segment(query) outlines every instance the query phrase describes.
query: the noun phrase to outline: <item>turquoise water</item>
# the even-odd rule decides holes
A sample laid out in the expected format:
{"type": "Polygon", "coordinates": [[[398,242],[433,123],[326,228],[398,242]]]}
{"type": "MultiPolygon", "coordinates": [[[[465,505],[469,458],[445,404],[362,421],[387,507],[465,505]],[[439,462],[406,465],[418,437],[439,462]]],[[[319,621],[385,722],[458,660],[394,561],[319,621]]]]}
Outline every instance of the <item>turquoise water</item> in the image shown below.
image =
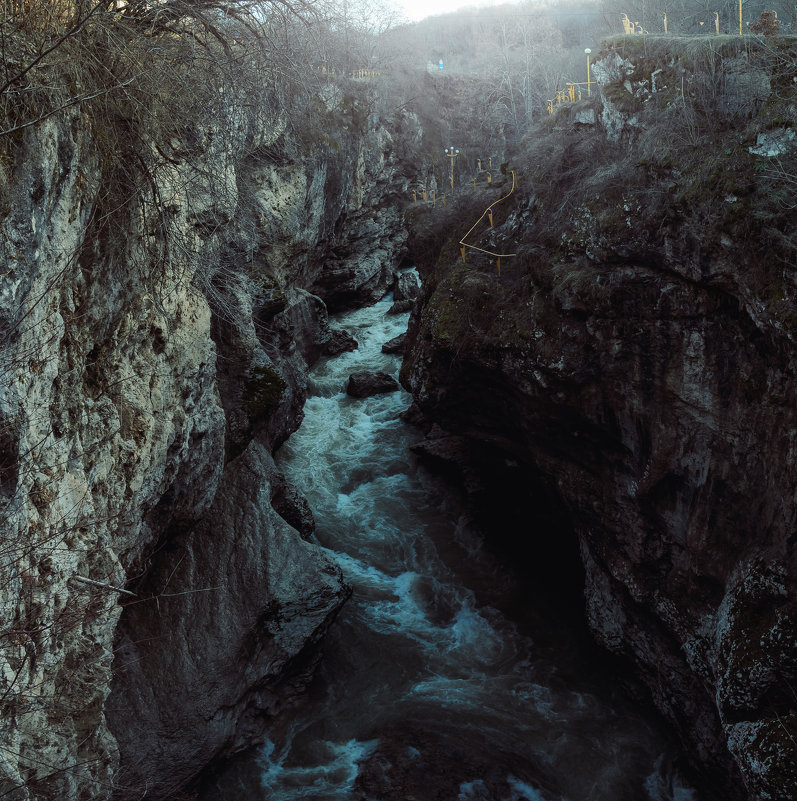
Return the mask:
{"type": "Polygon", "coordinates": [[[375,306],[338,316],[333,324],[351,332],[361,345],[357,351],[323,361],[314,369],[303,424],[278,453],[278,465],[309,500],[316,518],[318,541],[341,567],[354,592],[324,645],[324,656],[307,700],[281,717],[256,759],[257,781],[237,782],[235,794],[209,793],[202,797],[330,801],[382,799],[429,801],[694,801],[698,797],[681,781],[672,766],[675,757],[651,716],[637,711],[611,688],[611,676],[592,677],[579,647],[568,645],[567,618],[545,622],[552,630],[539,637],[512,618],[510,598],[517,596],[517,582],[485,548],[481,536],[463,511],[461,498],[418,464],[408,447],[423,434],[398,418],[412,400],[404,390],[356,401],[343,392],[349,373],[377,369],[397,375],[401,358],[380,353],[381,345],[406,328],[408,315],[388,315],[389,298],[375,306]]]}

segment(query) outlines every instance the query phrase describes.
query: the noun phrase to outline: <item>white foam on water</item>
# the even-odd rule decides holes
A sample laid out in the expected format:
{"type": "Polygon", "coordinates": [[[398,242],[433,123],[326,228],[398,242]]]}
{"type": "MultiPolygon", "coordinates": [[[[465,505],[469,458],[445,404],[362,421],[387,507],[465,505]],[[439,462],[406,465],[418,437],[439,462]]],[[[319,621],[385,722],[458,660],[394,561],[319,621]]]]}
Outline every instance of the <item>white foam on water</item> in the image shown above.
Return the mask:
{"type": "MultiPolygon", "coordinates": [[[[507,781],[511,789],[511,795],[501,801],[553,801],[555,799],[547,798],[529,784],[518,779],[513,776],[508,776],[507,781]]],[[[559,801],[566,801],[566,799],[562,799],[559,801]]]]}
{"type": "Polygon", "coordinates": [[[374,598],[395,598],[398,578],[392,576],[375,566],[344,552],[326,549],[327,555],[339,564],[347,581],[353,584],[358,595],[370,601],[374,598]]]}
{"type": "Polygon", "coordinates": [[[369,628],[379,633],[410,638],[423,647],[431,665],[446,662],[478,670],[497,661],[504,652],[505,645],[499,633],[476,607],[472,596],[461,588],[413,571],[405,571],[394,576],[347,553],[329,550],[328,554],[339,564],[347,580],[353,584],[358,616],[365,621],[369,628]],[[439,612],[441,606],[445,607],[449,614],[439,612]]]}
{"type": "Polygon", "coordinates": [[[454,706],[461,708],[480,706],[483,702],[483,697],[489,693],[487,677],[483,675],[467,678],[435,677],[423,680],[415,684],[411,691],[412,696],[423,697],[428,701],[434,701],[439,707],[454,706]]]}
{"type": "MultiPolygon", "coordinates": [[[[375,536],[384,531],[400,531],[403,537],[408,539],[407,522],[416,516],[410,506],[413,490],[406,475],[399,473],[391,475],[375,476],[370,474],[367,465],[359,473],[361,481],[347,493],[341,492],[337,493],[334,511],[337,515],[347,517],[352,520],[357,520],[365,535],[375,536]],[[395,515],[396,511],[404,511],[403,519],[396,519],[395,515]]],[[[349,480],[356,479],[357,474],[349,474],[349,480]]]]}
{"type": "MultiPolygon", "coordinates": [[[[566,801],[566,799],[553,799],[542,795],[537,789],[513,776],[507,776],[507,782],[510,787],[510,795],[502,797],[501,801],[566,801]]],[[[483,780],[479,779],[460,784],[457,801],[492,801],[492,797],[483,780]]]]}
{"type": "MultiPolygon", "coordinates": [[[[634,801],[698,801],[691,791],[661,777],[668,775],[659,763],[641,787],[659,749],[638,743],[646,736],[640,722],[622,720],[597,697],[545,682],[556,670],[542,664],[530,641],[492,607],[479,605],[472,591],[459,582],[439,556],[436,543],[453,540],[473,563],[481,558],[481,539],[432,478],[418,472],[407,445],[422,434],[396,419],[412,400],[404,390],[353,400],[344,393],[349,372],[381,370],[397,376],[400,358],[381,353],[381,345],[405,330],[408,315],[386,315],[389,300],[354,312],[335,322],[358,338],[360,349],[319,363],[313,372],[303,425],[282,448],[276,460],[291,482],[307,497],[316,518],[318,542],[341,568],[354,593],[337,620],[340,633],[320,670],[328,669],[329,688],[295,714],[286,733],[263,754],[266,797],[279,800],[350,801],[358,764],[376,749],[375,735],[385,738],[405,721],[477,732],[479,743],[488,742],[499,757],[524,775],[529,765],[543,766],[556,783],[557,795],[545,795],[526,782],[509,775],[510,795],[500,801],[559,801],[606,798],[628,801],[628,796],[613,796],[614,788],[623,788],[630,752],[639,748],[643,767],[637,774],[634,801]]],[[[459,784],[458,801],[493,801],[483,780],[459,784]]]]}
{"type": "MultiPolygon", "coordinates": [[[[494,675],[490,673],[473,671],[470,675],[457,678],[449,676],[435,676],[423,679],[414,684],[410,693],[442,708],[453,707],[460,709],[470,708],[472,716],[482,719],[483,725],[491,718],[498,722],[512,716],[523,710],[531,725],[518,718],[515,724],[518,733],[522,734],[529,730],[537,731],[559,721],[560,717],[550,688],[529,682],[524,682],[514,675],[494,675]],[[533,710],[535,715],[528,715],[533,710]]],[[[550,745],[553,751],[555,744],[551,728],[550,745]]]]}
{"type": "Polygon", "coordinates": [[[297,801],[301,799],[312,799],[316,801],[343,801],[348,798],[358,773],[360,763],[372,753],[378,744],[378,740],[360,741],[353,739],[345,742],[320,741],[313,751],[313,760],[311,765],[286,765],[288,758],[288,747],[277,753],[273,743],[268,740],[261,754],[263,771],[261,777],[264,789],[274,792],[279,801],[297,801]]]}
{"type": "Polygon", "coordinates": [[[474,780],[476,781],[467,782],[460,784],[459,789],[458,801],[490,801],[487,788],[482,780],[474,780]]]}
{"type": "Polygon", "coordinates": [[[645,781],[644,787],[650,801],[698,801],[698,797],[693,789],[683,784],[678,772],[673,770],[672,766],[666,756],[662,754],[657,759],[654,766],[654,770],[645,781]]]}

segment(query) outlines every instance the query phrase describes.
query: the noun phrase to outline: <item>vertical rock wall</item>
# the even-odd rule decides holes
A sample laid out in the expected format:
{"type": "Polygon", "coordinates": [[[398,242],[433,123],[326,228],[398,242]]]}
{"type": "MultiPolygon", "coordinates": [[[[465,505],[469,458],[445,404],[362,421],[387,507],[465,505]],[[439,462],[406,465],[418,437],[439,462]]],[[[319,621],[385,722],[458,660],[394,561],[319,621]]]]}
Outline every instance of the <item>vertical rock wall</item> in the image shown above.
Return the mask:
{"type": "MultiPolygon", "coordinates": [[[[429,419],[537,475],[570,513],[586,572],[586,611],[597,640],[629,661],[679,735],[709,797],[780,801],[797,796],[797,630],[797,556],[794,537],[797,466],[795,462],[794,239],[771,236],[772,230],[794,231],[789,186],[797,167],[794,150],[778,152],[778,163],[750,157],[762,129],[778,128],[795,114],[787,92],[763,105],[770,85],[792,83],[792,73],[753,51],[747,73],[757,92],[738,96],[737,59],[724,66],[717,51],[704,47],[711,70],[678,79],[682,61],[673,40],[623,37],[595,68],[604,95],[591,106],[563,110],[553,121],[550,142],[526,142],[531,154],[518,154],[520,189],[505,221],[484,243],[510,243],[518,256],[503,267],[501,278],[474,253],[463,266],[455,250],[428,258],[422,301],[414,314],[402,376],[429,419]],[[697,136],[694,121],[709,125],[705,109],[720,109],[728,134],[710,127],[712,142],[697,136]],[[743,99],[747,114],[760,114],[748,127],[736,114],[743,99]],[[548,161],[535,162],[547,146],[548,161]],[[651,92],[650,72],[659,75],[651,92]]],[[[549,536],[535,529],[526,499],[518,498],[517,515],[527,538],[549,536]]]]}
{"type": "Polygon", "coordinates": [[[0,516],[0,792],[10,799],[170,797],[215,757],[252,743],[284,702],[300,691],[314,663],[312,648],[347,595],[340,572],[284,518],[308,531],[308,512],[275,469],[269,453],[300,423],[306,369],[329,337],[325,303],[312,292],[333,247],[341,264],[379,261],[363,275],[356,267],[346,295],[353,303],[382,292],[402,254],[403,235],[398,217],[382,217],[377,203],[403,182],[378,119],[342,134],[339,148],[319,148],[296,159],[282,119],[266,120],[235,110],[196,131],[169,154],[142,154],[150,176],[115,205],[109,203],[109,175],[92,140],[91,121],[72,111],[27,129],[2,167],[2,196],[11,199],[0,223],[0,516]],[[341,220],[348,220],[352,235],[342,234],[341,220]]]}

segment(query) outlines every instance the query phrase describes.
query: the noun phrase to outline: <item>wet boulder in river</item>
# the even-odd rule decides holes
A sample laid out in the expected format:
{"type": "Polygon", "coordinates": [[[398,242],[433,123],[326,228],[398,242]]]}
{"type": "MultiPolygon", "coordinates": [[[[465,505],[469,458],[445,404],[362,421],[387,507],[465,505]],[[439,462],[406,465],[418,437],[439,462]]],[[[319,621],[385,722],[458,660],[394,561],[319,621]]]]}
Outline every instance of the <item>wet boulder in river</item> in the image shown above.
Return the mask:
{"type": "Polygon", "coordinates": [[[342,329],[332,329],[330,333],[330,339],[325,345],[323,353],[328,356],[335,356],[358,349],[359,345],[357,341],[349,332],[342,329]]]}
{"type": "Polygon", "coordinates": [[[408,299],[404,300],[395,301],[392,306],[388,310],[387,314],[398,314],[413,310],[416,301],[413,299],[408,299]]]}
{"type": "Polygon", "coordinates": [[[384,343],[381,348],[382,353],[391,354],[403,354],[405,347],[407,334],[404,332],[384,343]]]}
{"type": "Polygon", "coordinates": [[[363,398],[382,393],[397,391],[399,386],[396,380],[388,374],[383,372],[359,372],[350,375],[346,390],[347,394],[353,397],[359,398],[363,398]]]}
{"type": "Polygon", "coordinates": [[[414,271],[406,271],[396,275],[394,279],[393,293],[395,301],[414,300],[418,295],[420,291],[420,287],[417,275],[414,271]]]}

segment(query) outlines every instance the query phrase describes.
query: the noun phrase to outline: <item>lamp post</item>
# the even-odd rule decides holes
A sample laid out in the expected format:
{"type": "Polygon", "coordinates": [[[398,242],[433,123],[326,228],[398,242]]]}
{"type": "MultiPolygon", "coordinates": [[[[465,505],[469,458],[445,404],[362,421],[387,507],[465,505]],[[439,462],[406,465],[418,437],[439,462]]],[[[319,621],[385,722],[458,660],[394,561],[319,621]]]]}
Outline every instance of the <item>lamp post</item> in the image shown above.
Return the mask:
{"type": "Polygon", "coordinates": [[[450,186],[453,191],[454,185],[454,162],[456,158],[460,155],[460,152],[457,148],[456,151],[453,147],[449,147],[445,149],[445,154],[450,160],[450,186]]]}
{"type": "Polygon", "coordinates": [[[587,59],[587,83],[588,97],[592,96],[591,95],[591,89],[590,66],[590,60],[591,48],[585,48],[585,52],[587,59]]]}

